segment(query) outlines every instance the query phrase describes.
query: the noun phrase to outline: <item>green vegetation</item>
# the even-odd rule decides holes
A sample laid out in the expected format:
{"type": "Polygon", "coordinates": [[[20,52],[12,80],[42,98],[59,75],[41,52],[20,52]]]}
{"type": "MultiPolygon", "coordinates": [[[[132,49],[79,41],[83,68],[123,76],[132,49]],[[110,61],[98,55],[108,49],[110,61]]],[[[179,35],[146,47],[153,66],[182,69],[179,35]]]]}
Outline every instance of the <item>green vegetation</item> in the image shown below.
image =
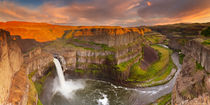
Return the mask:
{"type": "Polygon", "coordinates": [[[157,101],[152,104],[150,105],[170,105],[171,103],[170,104],[171,98],[171,93],[168,94],[164,96],[163,96],[157,100],[155,100],[157,101]]]}
{"type": "Polygon", "coordinates": [[[207,28],[201,32],[202,35],[208,37],[210,36],[210,27],[207,28]]]}
{"type": "Polygon", "coordinates": [[[29,74],[28,77],[30,79],[33,77],[38,70],[35,70],[29,74]]]}
{"type": "Polygon", "coordinates": [[[179,56],[179,61],[182,65],[183,64],[183,60],[185,56],[185,55],[181,53],[177,55],[179,56]]]}
{"type": "Polygon", "coordinates": [[[140,76],[145,75],[146,71],[141,69],[140,64],[140,62],[135,63],[131,68],[130,73],[131,74],[130,78],[138,78],[140,76]]]}
{"type": "Polygon", "coordinates": [[[186,45],[185,44],[188,40],[189,39],[182,38],[181,39],[177,39],[177,42],[182,45],[186,45]]]}
{"type": "Polygon", "coordinates": [[[38,105],[43,105],[41,101],[40,100],[39,98],[37,104],[38,105]]]}
{"type": "Polygon", "coordinates": [[[114,55],[108,55],[106,56],[107,60],[112,61],[116,60],[115,59],[114,55]]]}
{"type": "Polygon", "coordinates": [[[204,45],[210,45],[210,39],[206,40],[205,40],[201,43],[204,45]]]}
{"type": "MultiPolygon", "coordinates": [[[[93,48],[90,46],[92,45],[101,47],[101,50],[108,51],[113,51],[114,53],[115,49],[113,47],[109,47],[109,46],[105,44],[101,44],[93,42],[84,41],[77,39],[73,39],[73,41],[84,44],[87,44],[91,47],[85,47],[81,45],[82,46],[78,46],[78,47],[82,47],[88,50],[97,50],[93,48]]],[[[75,46],[77,46],[76,44],[75,46]]]]}
{"type": "Polygon", "coordinates": [[[38,70],[35,70],[28,75],[29,81],[29,88],[28,97],[29,95],[27,105],[35,105],[33,104],[37,103],[37,105],[43,105],[39,99],[37,101],[37,96],[40,95],[43,87],[44,82],[46,79],[51,73],[50,71],[47,75],[44,76],[40,79],[34,82],[31,80],[33,76],[37,73],[38,70]]]}
{"type": "Polygon", "coordinates": [[[158,81],[163,80],[166,78],[167,78],[168,75],[170,75],[171,71],[174,67],[174,65],[172,60],[171,58],[168,64],[168,65],[164,71],[165,72],[161,72],[156,75],[160,75],[158,76],[154,79],[154,81],[158,81]]]}
{"type": "MultiPolygon", "coordinates": [[[[37,91],[32,80],[30,78],[29,80],[29,86],[28,99],[27,105],[34,105],[36,103],[37,99],[36,100],[37,96],[37,91]]],[[[41,103],[38,105],[43,105],[41,103]]]]}
{"type": "Polygon", "coordinates": [[[150,42],[153,44],[156,44],[161,42],[162,40],[163,42],[164,36],[162,35],[145,35],[144,37],[150,42]]]}
{"type": "Polygon", "coordinates": [[[48,76],[52,73],[50,72],[46,75],[45,75],[40,79],[34,82],[34,84],[38,93],[38,95],[40,95],[43,89],[43,85],[48,76]]]}
{"type": "Polygon", "coordinates": [[[84,70],[80,69],[76,69],[75,72],[78,73],[84,74],[86,72],[84,70]]]}
{"type": "Polygon", "coordinates": [[[144,84],[146,85],[150,84],[154,81],[158,81],[166,79],[167,77],[171,72],[172,68],[174,68],[174,65],[172,60],[170,56],[170,55],[172,52],[172,51],[168,49],[158,45],[152,45],[151,47],[158,51],[159,53],[159,60],[154,63],[146,70],[142,70],[140,67],[140,62],[139,62],[135,64],[131,67],[130,75],[128,81],[132,81],[143,82],[148,80],[152,80],[144,84]]]}
{"type": "Polygon", "coordinates": [[[122,72],[128,70],[128,67],[130,67],[130,65],[134,63],[139,57],[140,59],[141,54],[138,54],[137,56],[133,58],[126,62],[121,63],[118,65],[117,66],[118,69],[117,70],[122,72]]]}
{"type": "Polygon", "coordinates": [[[201,64],[196,61],[196,69],[199,70],[203,70],[204,69],[201,64]]]}

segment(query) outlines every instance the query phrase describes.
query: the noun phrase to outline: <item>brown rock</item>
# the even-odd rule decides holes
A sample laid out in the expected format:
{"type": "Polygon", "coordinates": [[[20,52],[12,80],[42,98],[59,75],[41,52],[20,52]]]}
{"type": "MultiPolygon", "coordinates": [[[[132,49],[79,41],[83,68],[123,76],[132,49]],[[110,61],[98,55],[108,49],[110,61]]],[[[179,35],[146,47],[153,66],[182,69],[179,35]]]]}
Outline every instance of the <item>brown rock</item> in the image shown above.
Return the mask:
{"type": "Polygon", "coordinates": [[[146,47],[143,47],[144,52],[143,56],[143,60],[141,61],[141,65],[140,65],[142,69],[146,70],[150,65],[151,64],[156,61],[157,61],[159,57],[158,56],[158,52],[156,50],[149,46],[144,46],[146,47]]]}
{"type": "Polygon", "coordinates": [[[18,46],[16,43],[11,37],[9,33],[10,32],[5,31],[0,29],[0,81],[1,79],[0,86],[0,104],[4,104],[6,101],[6,100],[8,97],[10,89],[13,76],[16,72],[20,70],[20,66],[22,65],[23,60],[20,48],[18,46]]]}

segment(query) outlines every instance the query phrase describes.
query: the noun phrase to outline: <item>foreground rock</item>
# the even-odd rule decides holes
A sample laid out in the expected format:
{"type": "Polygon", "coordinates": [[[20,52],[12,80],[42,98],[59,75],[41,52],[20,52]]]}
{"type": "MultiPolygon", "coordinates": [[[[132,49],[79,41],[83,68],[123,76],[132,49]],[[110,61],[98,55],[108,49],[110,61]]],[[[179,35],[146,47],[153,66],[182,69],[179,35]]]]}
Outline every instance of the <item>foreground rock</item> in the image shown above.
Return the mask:
{"type": "Polygon", "coordinates": [[[180,49],[185,56],[183,62],[182,70],[179,75],[177,79],[176,84],[173,90],[172,95],[172,100],[173,104],[184,105],[206,105],[210,104],[210,93],[209,80],[210,80],[209,76],[209,72],[210,68],[209,69],[210,57],[210,48],[207,46],[203,45],[201,39],[194,39],[186,42],[184,46],[183,46],[179,43],[177,43],[178,41],[169,44],[172,48],[176,49],[180,49]]]}
{"type": "Polygon", "coordinates": [[[23,58],[21,53],[21,49],[20,49],[15,41],[15,40],[12,39],[8,31],[0,30],[0,81],[1,79],[0,86],[0,104],[4,104],[8,98],[10,90],[10,88],[12,84],[12,80],[15,73],[19,71],[23,62],[23,58]]]}

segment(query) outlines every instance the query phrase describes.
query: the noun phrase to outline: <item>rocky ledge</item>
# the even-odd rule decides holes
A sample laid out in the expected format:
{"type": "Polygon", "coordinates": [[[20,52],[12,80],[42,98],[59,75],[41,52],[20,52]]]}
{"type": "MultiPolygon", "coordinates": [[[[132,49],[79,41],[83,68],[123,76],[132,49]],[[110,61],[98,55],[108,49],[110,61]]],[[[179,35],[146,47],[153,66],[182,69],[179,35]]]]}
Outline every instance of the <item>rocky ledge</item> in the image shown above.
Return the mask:
{"type": "Polygon", "coordinates": [[[183,58],[183,63],[182,70],[179,75],[172,93],[172,103],[175,105],[206,105],[210,104],[210,86],[209,88],[210,82],[209,83],[210,78],[209,73],[210,67],[209,69],[210,61],[210,47],[204,44],[203,45],[204,39],[200,38],[183,40],[182,38],[177,38],[173,39],[173,37],[169,43],[170,47],[181,51],[180,55],[184,55],[179,57],[181,61],[183,58]]]}
{"type": "Polygon", "coordinates": [[[0,29],[0,80],[1,78],[0,87],[0,103],[6,104],[5,103],[9,97],[10,91],[10,86],[11,88],[13,78],[20,69],[23,62],[23,58],[22,55],[21,50],[14,39],[12,39],[9,33],[10,32],[5,31],[0,29]]]}

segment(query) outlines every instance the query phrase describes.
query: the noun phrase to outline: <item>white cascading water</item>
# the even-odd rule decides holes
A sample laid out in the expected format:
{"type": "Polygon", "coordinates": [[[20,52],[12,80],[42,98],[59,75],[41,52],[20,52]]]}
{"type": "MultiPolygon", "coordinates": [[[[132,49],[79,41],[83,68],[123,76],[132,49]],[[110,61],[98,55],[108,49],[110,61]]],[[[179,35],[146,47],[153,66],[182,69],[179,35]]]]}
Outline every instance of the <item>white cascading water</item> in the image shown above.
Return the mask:
{"type": "Polygon", "coordinates": [[[59,92],[66,98],[73,98],[74,92],[79,89],[83,89],[85,86],[85,81],[80,80],[72,81],[74,80],[69,80],[65,81],[65,80],[62,68],[60,63],[58,59],[54,58],[54,62],[56,67],[56,69],[58,76],[56,79],[55,77],[53,89],[54,93],[59,92]]]}
{"type": "Polygon", "coordinates": [[[103,97],[104,98],[100,99],[97,100],[98,104],[99,105],[109,105],[109,101],[106,94],[100,93],[103,97]]]}
{"type": "Polygon", "coordinates": [[[57,72],[60,85],[60,87],[64,87],[65,83],[65,80],[61,66],[61,65],[58,59],[54,58],[54,64],[55,62],[57,72]]]}

